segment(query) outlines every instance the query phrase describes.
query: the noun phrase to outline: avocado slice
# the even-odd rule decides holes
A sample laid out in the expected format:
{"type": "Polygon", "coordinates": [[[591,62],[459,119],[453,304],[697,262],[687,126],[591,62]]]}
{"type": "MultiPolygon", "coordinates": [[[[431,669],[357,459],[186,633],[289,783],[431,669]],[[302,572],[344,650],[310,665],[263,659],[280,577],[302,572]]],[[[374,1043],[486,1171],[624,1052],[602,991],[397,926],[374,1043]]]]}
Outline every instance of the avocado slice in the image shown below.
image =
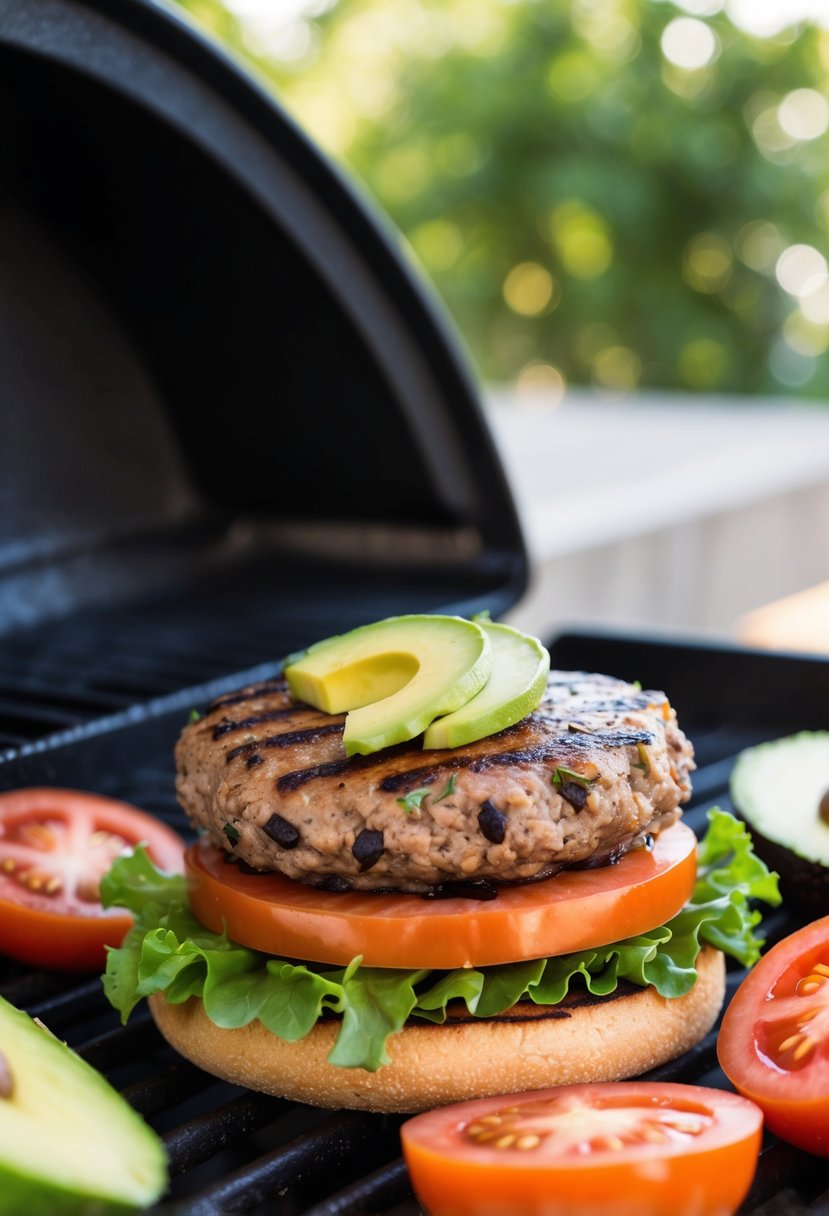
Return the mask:
{"type": "Polygon", "coordinates": [[[829,825],[821,809],[829,787],[829,732],[802,732],[748,749],[738,756],[731,778],[731,795],[735,808],[750,826],[756,851],[779,875],[784,898],[822,916],[829,912],[829,825]]]}
{"type": "Polygon", "coordinates": [[[96,1070],[24,1013],[0,997],[0,1214],[19,1216],[93,1216],[130,1211],[153,1203],[167,1187],[166,1154],[159,1138],[96,1070]]]}
{"type": "Polygon", "coordinates": [[[459,709],[433,722],[426,731],[423,744],[426,749],[459,747],[497,732],[517,723],[538,706],[546,688],[550,665],[549,654],[539,640],[512,627],[483,620],[480,624],[489,638],[492,650],[492,670],[488,681],[480,692],[459,709]]]}
{"type": "Polygon", "coordinates": [[[347,755],[368,754],[418,736],[437,717],[453,712],[473,697],[488,680],[492,666],[490,641],[480,625],[456,616],[412,615],[389,618],[319,642],[285,667],[285,676],[294,697],[329,713],[348,711],[343,740],[347,755]]]}

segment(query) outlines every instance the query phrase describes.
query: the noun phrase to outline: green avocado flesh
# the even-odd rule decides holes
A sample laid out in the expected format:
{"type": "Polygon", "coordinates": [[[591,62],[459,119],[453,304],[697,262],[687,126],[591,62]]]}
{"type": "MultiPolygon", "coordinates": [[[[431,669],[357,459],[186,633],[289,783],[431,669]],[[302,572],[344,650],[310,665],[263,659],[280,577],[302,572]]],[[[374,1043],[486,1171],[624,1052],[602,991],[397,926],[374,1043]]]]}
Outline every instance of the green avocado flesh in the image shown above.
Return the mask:
{"type": "Polygon", "coordinates": [[[88,1216],[127,1211],[152,1204],[166,1188],[167,1174],[165,1152],[159,1139],[106,1080],[72,1050],[0,997],[0,1213],[16,1216],[88,1216]]]}
{"type": "Polygon", "coordinates": [[[537,639],[505,625],[482,621],[481,626],[489,638],[492,651],[492,669],[489,679],[481,691],[458,710],[433,722],[426,731],[423,746],[428,749],[460,747],[504,729],[518,722],[538,706],[546,688],[550,665],[549,654],[537,639]]]}
{"type": "Polygon", "coordinates": [[[368,754],[418,736],[436,718],[453,712],[477,694],[489,678],[492,664],[489,638],[479,625],[458,617],[446,616],[410,615],[383,620],[316,644],[284,669],[293,696],[328,713],[348,712],[343,740],[347,755],[368,754]]]}
{"type": "Polygon", "coordinates": [[[820,803],[829,788],[829,732],[803,732],[743,751],[739,757],[731,777],[731,794],[736,810],[751,826],[757,852],[779,871],[784,896],[824,914],[829,906],[829,824],[820,816],[820,803]]]}

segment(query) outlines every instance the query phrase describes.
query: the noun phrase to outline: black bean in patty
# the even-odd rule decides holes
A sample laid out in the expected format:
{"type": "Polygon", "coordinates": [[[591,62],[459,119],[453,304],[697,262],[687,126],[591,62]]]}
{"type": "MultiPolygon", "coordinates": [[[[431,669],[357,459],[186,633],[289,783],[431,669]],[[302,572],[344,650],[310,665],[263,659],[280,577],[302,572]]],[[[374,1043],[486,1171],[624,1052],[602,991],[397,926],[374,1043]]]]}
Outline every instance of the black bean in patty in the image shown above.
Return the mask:
{"type": "Polygon", "coordinates": [[[286,849],[294,849],[300,841],[300,834],[296,827],[287,820],[275,812],[263,827],[266,834],[276,843],[286,849]]]}
{"type": "Polygon", "coordinates": [[[483,805],[478,815],[478,822],[480,830],[484,837],[493,843],[498,844],[502,843],[505,837],[507,824],[507,816],[496,808],[488,799],[483,805]]]}
{"type": "Polygon", "coordinates": [[[357,835],[351,851],[359,866],[361,872],[365,872],[375,865],[385,850],[383,832],[366,828],[357,835]]]}
{"type": "Polygon", "coordinates": [[[582,810],[585,806],[589,791],[582,785],[576,782],[564,782],[559,788],[559,792],[564,799],[578,811],[582,810]]]}

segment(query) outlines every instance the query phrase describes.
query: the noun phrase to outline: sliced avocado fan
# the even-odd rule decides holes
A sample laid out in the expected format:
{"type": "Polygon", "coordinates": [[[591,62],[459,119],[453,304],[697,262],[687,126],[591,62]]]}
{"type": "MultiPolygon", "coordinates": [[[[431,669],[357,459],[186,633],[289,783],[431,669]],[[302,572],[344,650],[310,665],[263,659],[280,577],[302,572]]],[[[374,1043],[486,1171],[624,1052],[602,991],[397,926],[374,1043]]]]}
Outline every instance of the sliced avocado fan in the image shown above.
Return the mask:
{"type": "Polygon", "coordinates": [[[142,1119],[94,1068],[25,1014],[0,997],[0,1215],[5,1216],[99,1216],[131,1211],[152,1204],[166,1188],[167,1172],[164,1145],[142,1119]]]}

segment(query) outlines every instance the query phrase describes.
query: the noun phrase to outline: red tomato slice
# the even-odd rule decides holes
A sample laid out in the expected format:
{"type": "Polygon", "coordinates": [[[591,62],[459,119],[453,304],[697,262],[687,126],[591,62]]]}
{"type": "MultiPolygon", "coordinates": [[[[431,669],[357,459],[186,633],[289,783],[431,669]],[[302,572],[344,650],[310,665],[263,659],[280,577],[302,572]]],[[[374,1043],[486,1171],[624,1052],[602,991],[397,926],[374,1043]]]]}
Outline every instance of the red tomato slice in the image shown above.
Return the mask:
{"type": "Polygon", "coordinates": [[[540,882],[502,888],[491,902],[465,898],[425,899],[418,896],[352,892],[340,894],[322,891],[275,874],[246,874],[225,861],[226,854],[203,840],[187,849],[185,861],[191,907],[203,925],[249,947],[284,957],[344,965],[360,954],[366,966],[412,969],[482,966],[540,958],[607,944],[658,926],[678,912],[692,893],[696,869],[696,841],[692,831],[680,823],[660,834],[651,851],[641,850],[629,853],[615,865],[590,870],[566,872],[540,882]]]}
{"type": "Polygon", "coordinates": [[[731,1093],[678,1084],[633,1082],[573,1086],[468,1102],[420,1115],[404,1124],[401,1130],[404,1154],[416,1194],[429,1212],[446,1216],[602,1216],[725,1216],[736,1211],[748,1190],[755,1171],[762,1133],[762,1114],[755,1105],[731,1093]]]}
{"type": "Polygon", "coordinates": [[[160,821],[128,804],[89,793],[62,789],[37,788],[13,790],[0,795],[0,952],[33,965],[67,969],[99,968],[105,961],[105,945],[120,945],[133,920],[123,909],[103,910],[99,897],[99,882],[114,860],[126,847],[145,842],[152,860],[163,869],[181,871],[183,841],[160,821]]]}
{"type": "Polygon", "coordinates": [[[829,1156],[829,916],[801,928],[768,951],[744,980],[726,1011],[718,1042],[718,1053],[721,1066],[736,1088],[763,1108],[767,1126],[780,1137],[816,1155],[829,1156]]]}

